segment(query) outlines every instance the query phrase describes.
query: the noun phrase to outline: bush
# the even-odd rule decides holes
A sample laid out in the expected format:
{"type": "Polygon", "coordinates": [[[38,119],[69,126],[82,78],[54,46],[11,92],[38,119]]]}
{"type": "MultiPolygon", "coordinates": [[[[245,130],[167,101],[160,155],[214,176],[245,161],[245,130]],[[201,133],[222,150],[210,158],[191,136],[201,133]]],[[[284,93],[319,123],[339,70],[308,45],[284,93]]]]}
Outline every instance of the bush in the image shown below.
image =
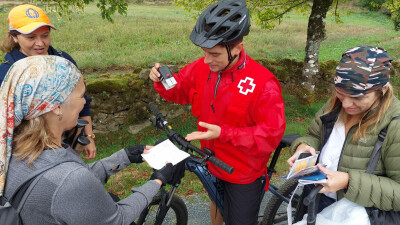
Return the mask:
{"type": "Polygon", "coordinates": [[[359,0],[359,6],[366,8],[371,11],[376,11],[380,9],[381,9],[382,5],[385,1],[386,0],[359,0]]]}
{"type": "Polygon", "coordinates": [[[400,30],[400,10],[393,11],[393,12],[383,6],[383,5],[385,2],[385,0],[359,0],[358,5],[362,7],[366,8],[370,11],[376,11],[380,10],[380,12],[390,17],[393,22],[394,28],[397,32],[398,31],[400,30]]]}

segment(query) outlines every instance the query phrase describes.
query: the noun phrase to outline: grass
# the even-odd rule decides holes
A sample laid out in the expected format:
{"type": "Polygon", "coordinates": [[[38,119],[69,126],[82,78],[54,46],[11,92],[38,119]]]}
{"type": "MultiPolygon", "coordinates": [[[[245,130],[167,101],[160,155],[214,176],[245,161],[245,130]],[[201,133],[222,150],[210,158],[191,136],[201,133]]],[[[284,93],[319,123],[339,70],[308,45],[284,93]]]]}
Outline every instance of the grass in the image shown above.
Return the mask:
{"type": "MultiPolygon", "coordinates": [[[[52,32],[52,43],[55,48],[66,51],[74,57],[80,67],[87,74],[99,71],[121,70],[136,71],[151,65],[155,62],[174,64],[185,64],[203,55],[202,51],[191,43],[189,36],[195,23],[193,19],[185,15],[183,9],[167,4],[146,4],[137,5],[129,4],[127,16],[116,15],[114,24],[108,22],[101,19],[98,9],[93,5],[87,7],[85,13],[74,13],[69,20],[65,18],[58,18],[54,13],[49,13],[52,22],[58,29],[52,32]]],[[[354,7],[351,14],[342,13],[343,24],[335,23],[333,17],[327,17],[327,38],[321,45],[320,60],[338,59],[344,50],[361,44],[378,45],[385,47],[394,58],[399,58],[400,54],[397,50],[400,40],[398,33],[393,30],[392,22],[386,16],[376,12],[368,12],[354,7]]],[[[245,47],[247,51],[253,58],[260,57],[271,59],[284,58],[303,60],[306,36],[308,16],[291,13],[272,31],[264,30],[253,23],[250,34],[245,38],[245,47]]],[[[7,15],[3,13],[0,17],[0,32],[6,35],[7,23],[7,15]]]]}
{"type": "MultiPolygon", "coordinates": [[[[96,143],[98,151],[95,159],[86,162],[91,162],[108,156],[126,146],[141,144],[153,145],[158,140],[166,138],[165,134],[151,126],[144,129],[135,135],[132,135],[127,132],[127,127],[113,133],[101,134],[96,134],[96,143]]],[[[304,135],[307,127],[311,119],[321,106],[325,103],[325,99],[321,99],[316,102],[310,107],[299,104],[293,96],[285,92],[283,94],[285,104],[291,106],[286,108],[286,117],[287,125],[285,134],[296,133],[304,135]]],[[[146,182],[152,173],[151,168],[145,163],[140,164],[134,164],[111,177],[109,181],[106,185],[107,190],[122,197],[125,197],[130,194],[130,188],[134,186],[139,186],[146,182]]],[[[205,195],[205,191],[202,185],[194,174],[186,171],[180,187],[177,191],[177,195],[186,197],[195,193],[205,195]]],[[[192,116],[188,114],[184,114],[174,118],[167,118],[169,122],[177,132],[184,136],[189,133],[197,129],[196,124],[196,119],[192,116]]],[[[282,151],[278,162],[275,169],[279,172],[273,176],[271,181],[275,182],[277,177],[285,175],[288,170],[288,166],[285,161],[290,157],[289,147],[282,151]]],[[[199,146],[198,141],[193,144],[199,146]]]]}
{"type": "MultiPolygon", "coordinates": [[[[49,13],[52,22],[58,29],[51,32],[53,45],[56,49],[63,50],[72,55],[87,76],[101,72],[115,73],[138,72],[141,68],[150,67],[155,61],[167,64],[184,64],[202,56],[202,51],[191,43],[189,36],[196,21],[186,16],[182,9],[166,4],[146,4],[137,5],[129,4],[127,16],[115,15],[113,24],[101,19],[100,13],[94,5],[87,7],[84,13],[74,13],[69,20],[65,18],[60,18],[54,13],[49,13]]],[[[342,52],[351,47],[363,44],[370,45],[378,45],[386,48],[391,56],[396,60],[400,58],[400,36],[393,29],[392,22],[385,16],[379,13],[365,11],[353,6],[351,14],[342,13],[342,24],[335,23],[332,16],[326,19],[327,39],[322,42],[319,59],[323,61],[340,59],[342,52]]],[[[288,58],[302,61],[304,57],[308,16],[291,13],[272,31],[264,30],[253,23],[249,34],[244,40],[247,53],[254,58],[281,59],[288,58]]],[[[166,137],[149,127],[134,135],[128,134],[128,126],[116,132],[96,135],[96,144],[98,148],[96,160],[108,156],[126,146],[137,144],[152,144],[157,140],[166,137]]],[[[327,96],[323,96],[310,106],[305,106],[298,103],[295,98],[288,93],[284,92],[287,125],[285,134],[294,133],[305,134],[307,126],[317,110],[324,104],[327,96]]],[[[139,165],[133,165],[125,169],[111,178],[106,186],[108,190],[123,197],[129,195],[131,187],[140,185],[147,181],[153,171],[144,163],[139,165]]],[[[186,197],[192,193],[204,193],[202,186],[193,173],[187,173],[177,194],[186,197]]],[[[176,130],[183,135],[196,130],[195,119],[188,115],[183,115],[169,120],[176,130]]],[[[284,149],[281,154],[280,160],[277,166],[278,176],[283,175],[288,168],[285,161],[290,156],[289,149],[284,149]]],[[[0,7],[0,33],[6,35],[8,26],[7,21],[7,13],[11,7],[5,8],[0,7]]],[[[399,84],[399,75],[393,80],[399,84]]]]}
{"type": "MultiPolygon", "coordinates": [[[[110,155],[114,152],[126,146],[141,144],[153,145],[158,140],[167,138],[162,131],[157,130],[151,126],[144,129],[132,137],[125,128],[113,133],[96,135],[96,144],[98,149],[99,149],[95,159],[86,162],[92,162],[110,155]]],[[[152,170],[146,162],[141,164],[133,164],[122,171],[111,177],[106,185],[107,190],[122,197],[125,197],[131,193],[130,188],[134,186],[139,186],[148,181],[148,179],[152,173],[152,170]]],[[[177,194],[181,196],[187,196],[196,193],[205,193],[202,185],[194,174],[186,171],[185,176],[180,187],[177,191],[177,194]]],[[[184,114],[174,118],[168,119],[174,130],[183,135],[193,131],[196,129],[196,119],[192,116],[184,114]]],[[[200,145],[198,141],[191,143],[199,147],[200,145]]]]}

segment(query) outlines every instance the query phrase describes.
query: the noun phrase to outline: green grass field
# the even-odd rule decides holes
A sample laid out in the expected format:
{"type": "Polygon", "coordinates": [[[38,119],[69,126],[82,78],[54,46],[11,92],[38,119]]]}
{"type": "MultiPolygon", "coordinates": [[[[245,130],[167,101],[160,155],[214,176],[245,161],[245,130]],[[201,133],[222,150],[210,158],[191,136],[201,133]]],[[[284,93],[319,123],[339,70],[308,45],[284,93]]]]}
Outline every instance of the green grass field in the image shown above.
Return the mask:
{"type": "MultiPolygon", "coordinates": [[[[155,62],[159,62],[175,64],[184,64],[202,56],[202,51],[190,42],[189,36],[195,22],[191,17],[186,15],[182,9],[172,5],[153,4],[129,5],[127,16],[115,15],[113,24],[101,19],[98,9],[93,5],[88,6],[84,13],[76,13],[71,16],[71,20],[60,18],[54,13],[50,13],[52,23],[57,27],[57,31],[52,31],[52,43],[55,48],[68,52],[78,63],[79,67],[87,73],[95,71],[126,70],[148,67],[155,62]]],[[[399,58],[400,54],[397,50],[400,40],[398,33],[394,31],[392,23],[386,16],[376,12],[369,12],[353,7],[350,14],[342,13],[343,24],[335,23],[333,16],[327,17],[327,39],[322,43],[320,57],[321,61],[340,58],[341,53],[348,48],[363,44],[378,45],[386,48],[395,59],[399,58]]],[[[245,47],[249,55],[254,58],[261,57],[269,59],[284,58],[303,60],[308,17],[303,15],[290,14],[273,30],[263,30],[253,22],[250,33],[245,39],[245,47]]],[[[0,16],[0,31],[5,37],[8,26],[6,12],[0,16]]],[[[3,12],[9,11],[5,8],[3,12]]]]}
{"type": "MultiPolygon", "coordinates": [[[[96,73],[130,72],[137,71],[142,68],[151,67],[154,62],[182,65],[202,56],[202,51],[193,45],[189,39],[190,33],[195,23],[181,8],[167,4],[147,4],[129,5],[127,16],[115,15],[113,24],[102,20],[98,9],[93,5],[88,6],[84,13],[74,13],[70,19],[58,17],[55,13],[49,13],[52,22],[58,29],[52,32],[52,45],[57,49],[66,51],[74,58],[86,76],[96,73]]],[[[400,34],[394,31],[392,23],[386,16],[376,12],[370,12],[351,6],[351,14],[342,13],[342,24],[335,23],[333,17],[327,17],[327,39],[322,43],[319,59],[323,61],[330,60],[339,60],[342,52],[351,47],[359,45],[378,45],[386,48],[391,56],[398,62],[400,55],[400,34]]],[[[249,34],[244,40],[247,53],[254,58],[281,59],[288,58],[303,61],[308,17],[304,15],[290,14],[272,31],[262,29],[253,23],[249,34]]],[[[151,126],[135,135],[130,135],[125,128],[117,132],[106,134],[98,134],[96,140],[98,151],[96,159],[107,156],[124,147],[135,144],[151,144],[163,136],[155,131],[151,126]]],[[[305,134],[306,128],[314,114],[324,103],[325,99],[315,102],[311,107],[299,104],[293,96],[284,92],[284,98],[286,105],[287,133],[294,133],[305,134]]],[[[152,171],[145,163],[137,166],[133,165],[112,177],[105,187],[112,192],[118,194],[122,197],[128,195],[132,186],[139,185],[147,181],[152,171]]],[[[179,195],[185,196],[194,193],[204,193],[202,187],[193,174],[187,173],[178,192],[179,195]]],[[[187,114],[170,120],[171,124],[183,135],[196,130],[195,119],[187,114]]],[[[0,31],[5,37],[8,28],[7,15],[9,7],[0,6],[0,31]]],[[[289,156],[288,149],[285,149],[278,164],[278,176],[283,175],[289,169],[285,161],[289,156]]]]}

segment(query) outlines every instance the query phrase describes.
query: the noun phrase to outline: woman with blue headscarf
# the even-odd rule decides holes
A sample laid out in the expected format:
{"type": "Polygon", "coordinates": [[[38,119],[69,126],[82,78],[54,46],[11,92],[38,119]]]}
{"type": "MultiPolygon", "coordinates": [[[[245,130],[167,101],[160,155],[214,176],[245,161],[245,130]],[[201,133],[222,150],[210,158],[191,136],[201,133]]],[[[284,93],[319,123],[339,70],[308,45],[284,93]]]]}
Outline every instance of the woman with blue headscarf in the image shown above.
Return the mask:
{"type": "Polygon", "coordinates": [[[103,186],[110,176],[134,162],[138,163],[142,162],[140,151],[131,151],[123,149],[106,158],[91,164],[85,164],[77,153],[62,142],[62,134],[76,125],[79,114],[85,103],[84,95],[85,87],[80,71],[69,61],[59,56],[31,56],[16,62],[10,69],[0,90],[0,197],[9,199],[21,183],[32,173],[57,161],[69,160],[44,172],[30,193],[21,212],[21,220],[27,224],[120,224],[130,224],[150,202],[159,189],[161,184],[167,182],[172,175],[172,165],[168,164],[160,170],[154,172],[152,179],[142,186],[131,190],[135,193],[115,203],[103,186]]]}
{"type": "MultiPolygon", "coordinates": [[[[7,36],[0,42],[0,50],[7,54],[4,57],[3,63],[0,64],[0,84],[14,62],[29,56],[40,55],[55,55],[60,56],[69,60],[76,66],[78,65],[70,55],[63,51],[56,50],[51,44],[51,31],[52,29],[56,30],[56,27],[50,23],[50,20],[46,13],[40,8],[36,6],[27,4],[22,4],[11,9],[8,15],[8,22],[9,28],[7,36]]],[[[83,151],[86,155],[85,159],[94,159],[96,154],[95,137],[92,128],[92,121],[90,107],[91,98],[85,95],[86,104],[85,105],[80,113],[80,118],[88,121],[90,123],[78,135],[84,135],[89,139],[90,143],[82,148],[76,148],[76,150],[83,151]]]]}

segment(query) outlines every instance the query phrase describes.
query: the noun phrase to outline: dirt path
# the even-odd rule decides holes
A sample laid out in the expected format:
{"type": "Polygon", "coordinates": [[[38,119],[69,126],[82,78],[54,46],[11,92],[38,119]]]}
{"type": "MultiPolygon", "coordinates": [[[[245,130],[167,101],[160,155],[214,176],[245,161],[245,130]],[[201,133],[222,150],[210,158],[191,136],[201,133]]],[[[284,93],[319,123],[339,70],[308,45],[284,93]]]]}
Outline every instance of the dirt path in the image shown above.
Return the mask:
{"type": "MultiPolygon", "coordinates": [[[[209,203],[207,199],[203,197],[196,195],[194,195],[184,199],[188,212],[188,224],[193,225],[206,225],[210,224],[209,207],[209,203]]],[[[259,220],[261,220],[261,216],[262,217],[268,201],[271,197],[273,193],[267,192],[264,196],[260,208],[259,216],[259,220]]],[[[282,179],[277,183],[281,184],[286,180],[282,179]]],[[[282,223],[286,225],[286,221],[282,223]]]]}
{"type": "Polygon", "coordinates": [[[23,1],[0,1],[0,5],[10,4],[17,5],[24,3],[23,1]]]}

